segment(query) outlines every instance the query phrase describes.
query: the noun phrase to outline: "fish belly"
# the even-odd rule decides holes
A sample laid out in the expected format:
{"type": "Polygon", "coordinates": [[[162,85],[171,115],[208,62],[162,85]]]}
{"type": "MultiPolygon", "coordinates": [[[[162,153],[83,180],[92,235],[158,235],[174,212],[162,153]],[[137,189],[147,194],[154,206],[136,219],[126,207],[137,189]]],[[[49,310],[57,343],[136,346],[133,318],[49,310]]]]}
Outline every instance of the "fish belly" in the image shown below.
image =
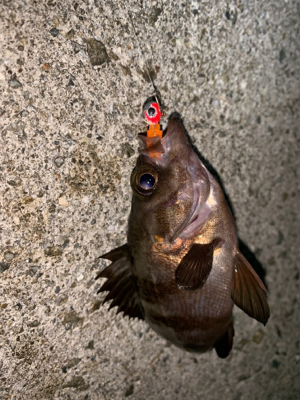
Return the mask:
{"type": "Polygon", "coordinates": [[[211,286],[208,281],[206,286],[194,292],[184,291],[178,289],[176,294],[158,296],[156,302],[142,301],[145,312],[146,320],[154,331],[175,345],[189,351],[202,353],[212,348],[217,341],[221,339],[232,324],[232,313],[233,303],[228,293],[218,291],[210,292],[211,286]]]}

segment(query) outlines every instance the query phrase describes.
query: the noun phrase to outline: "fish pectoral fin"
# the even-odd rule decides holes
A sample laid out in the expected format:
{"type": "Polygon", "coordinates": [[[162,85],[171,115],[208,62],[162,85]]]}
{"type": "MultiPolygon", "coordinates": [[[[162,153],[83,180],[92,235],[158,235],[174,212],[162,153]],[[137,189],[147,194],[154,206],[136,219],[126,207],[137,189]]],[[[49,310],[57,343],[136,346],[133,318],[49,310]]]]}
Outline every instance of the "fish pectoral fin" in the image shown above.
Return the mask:
{"type": "Polygon", "coordinates": [[[205,283],[209,275],[212,268],[213,260],[213,253],[220,241],[219,239],[214,239],[211,243],[205,244],[193,244],[189,251],[183,258],[180,263],[175,272],[175,280],[177,285],[180,289],[189,290],[195,290],[201,288],[205,283]]]}
{"type": "Polygon", "coordinates": [[[270,315],[270,311],[267,299],[268,294],[264,285],[254,270],[244,256],[238,252],[235,257],[235,269],[231,292],[231,297],[235,304],[249,316],[266,325],[270,315]]]}
{"type": "Polygon", "coordinates": [[[101,287],[97,293],[107,291],[109,292],[104,299],[103,304],[109,300],[113,300],[110,305],[110,309],[114,307],[118,306],[117,313],[122,312],[130,318],[136,318],[144,320],[144,311],[137,292],[135,282],[131,270],[131,255],[127,244],[126,244],[100,257],[103,258],[108,259],[113,262],[98,274],[96,278],[107,278],[106,282],[101,287]]]}

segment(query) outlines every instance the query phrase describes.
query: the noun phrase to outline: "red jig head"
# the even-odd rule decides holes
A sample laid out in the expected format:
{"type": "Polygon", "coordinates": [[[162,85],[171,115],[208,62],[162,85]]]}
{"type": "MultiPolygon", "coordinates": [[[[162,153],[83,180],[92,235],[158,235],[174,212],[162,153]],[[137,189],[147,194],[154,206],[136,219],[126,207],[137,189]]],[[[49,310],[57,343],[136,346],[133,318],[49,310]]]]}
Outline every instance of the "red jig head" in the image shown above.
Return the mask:
{"type": "Polygon", "coordinates": [[[156,97],[152,97],[146,101],[143,107],[143,117],[149,125],[149,127],[147,133],[147,137],[157,137],[157,136],[161,138],[163,133],[160,127],[159,123],[160,119],[164,114],[160,111],[160,107],[158,101],[156,97]]]}
{"type": "Polygon", "coordinates": [[[161,113],[160,108],[158,102],[152,102],[150,101],[145,104],[143,108],[143,117],[145,118],[149,125],[154,125],[159,123],[160,119],[163,114],[161,113]]]}

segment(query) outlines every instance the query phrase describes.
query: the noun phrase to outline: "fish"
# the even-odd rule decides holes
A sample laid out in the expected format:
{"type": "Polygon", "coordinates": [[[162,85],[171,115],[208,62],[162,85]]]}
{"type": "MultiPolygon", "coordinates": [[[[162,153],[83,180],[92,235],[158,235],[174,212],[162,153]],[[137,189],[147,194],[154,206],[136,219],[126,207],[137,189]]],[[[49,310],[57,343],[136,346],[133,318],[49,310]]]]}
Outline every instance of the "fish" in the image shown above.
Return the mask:
{"type": "Polygon", "coordinates": [[[190,352],[202,353],[214,349],[220,358],[226,358],[232,349],[234,333],[233,320],[233,308],[234,304],[251,317],[265,325],[269,319],[270,311],[267,299],[267,289],[249,263],[239,250],[236,224],[226,201],[221,186],[204,165],[193,149],[180,116],[171,115],[166,129],[158,135],[138,134],[141,144],[135,168],[131,173],[132,201],[128,224],[127,243],[101,256],[112,262],[98,274],[96,278],[106,278],[105,283],[100,287],[99,292],[108,292],[102,303],[112,300],[109,309],[117,306],[117,313],[122,312],[126,316],[146,321],[155,332],[176,346],[190,352]]]}

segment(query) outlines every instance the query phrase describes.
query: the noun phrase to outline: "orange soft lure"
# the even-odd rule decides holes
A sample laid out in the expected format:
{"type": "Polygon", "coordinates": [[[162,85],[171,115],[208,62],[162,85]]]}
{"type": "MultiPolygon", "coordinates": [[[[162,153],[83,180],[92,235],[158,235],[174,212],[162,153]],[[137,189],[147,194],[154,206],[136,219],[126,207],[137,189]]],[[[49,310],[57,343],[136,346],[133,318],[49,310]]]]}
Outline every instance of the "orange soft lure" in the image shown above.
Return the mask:
{"type": "Polygon", "coordinates": [[[160,124],[156,124],[154,125],[149,125],[149,127],[147,133],[147,137],[151,138],[155,137],[159,137],[162,138],[163,133],[161,129],[160,128],[160,124]]]}

